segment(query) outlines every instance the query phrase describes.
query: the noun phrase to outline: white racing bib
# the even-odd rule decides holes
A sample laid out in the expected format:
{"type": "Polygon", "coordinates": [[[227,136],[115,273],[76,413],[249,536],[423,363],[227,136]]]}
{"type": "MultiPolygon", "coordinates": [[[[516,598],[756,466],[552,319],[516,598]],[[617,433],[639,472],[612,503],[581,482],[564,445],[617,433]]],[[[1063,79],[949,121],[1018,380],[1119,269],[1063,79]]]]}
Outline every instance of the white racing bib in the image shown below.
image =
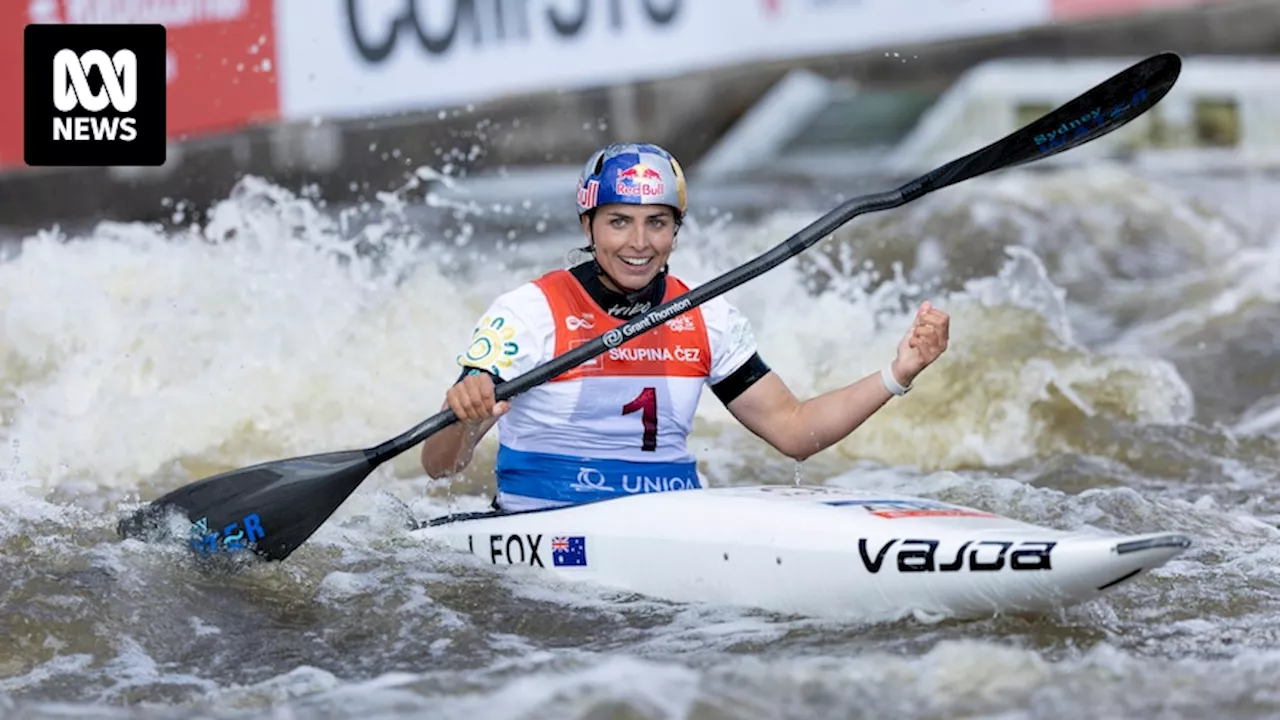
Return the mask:
{"type": "MultiPolygon", "coordinates": [[[[573,504],[624,494],[687,489],[701,487],[687,442],[703,386],[727,378],[757,351],[746,317],[717,297],[511,400],[511,410],[498,421],[499,449],[496,466],[499,505],[510,510],[573,504]]],[[[458,362],[510,379],[624,324],[604,311],[569,272],[558,269],[497,298],[472,334],[472,344],[458,362]]],[[[686,284],[668,275],[664,303],[688,291],[686,284]]]]}

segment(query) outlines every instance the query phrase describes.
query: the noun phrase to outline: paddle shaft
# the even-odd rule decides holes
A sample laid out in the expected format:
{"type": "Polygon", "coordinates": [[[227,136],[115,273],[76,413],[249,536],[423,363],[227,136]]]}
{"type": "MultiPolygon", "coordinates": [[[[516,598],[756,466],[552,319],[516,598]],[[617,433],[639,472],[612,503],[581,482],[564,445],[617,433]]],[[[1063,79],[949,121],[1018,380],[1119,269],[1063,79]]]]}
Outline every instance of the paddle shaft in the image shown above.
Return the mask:
{"type": "MultiPolygon", "coordinates": [[[[665,322],[764,273],[800,253],[861,214],[899,207],[928,193],[986,173],[1035,161],[1092,141],[1124,125],[1159,101],[1175,83],[1181,64],[1176,54],[1164,53],[1139,62],[1022,129],[909,182],[892,191],[862,196],[846,201],[771,250],[758,257],[522,375],[497,385],[495,399],[501,402],[529,390],[665,322]]],[[[375,466],[403,452],[458,420],[452,410],[447,408],[400,435],[367,451],[370,463],[375,466]]]]}

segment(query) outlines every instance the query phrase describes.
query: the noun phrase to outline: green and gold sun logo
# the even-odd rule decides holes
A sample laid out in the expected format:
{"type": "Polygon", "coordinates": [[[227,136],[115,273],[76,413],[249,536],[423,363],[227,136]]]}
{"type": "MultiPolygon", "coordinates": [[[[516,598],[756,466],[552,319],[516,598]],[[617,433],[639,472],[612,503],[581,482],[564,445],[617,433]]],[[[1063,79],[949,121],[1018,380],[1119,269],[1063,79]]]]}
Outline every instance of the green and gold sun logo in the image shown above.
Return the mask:
{"type": "Polygon", "coordinates": [[[502,369],[509,368],[512,364],[512,359],[519,351],[518,344],[513,341],[516,333],[502,316],[491,318],[486,315],[472,333],[472,342],[465,354],[458,359],[459,364],[468,367],[476,367],[490,371],[496,375],[500,375],[502,369]]]}

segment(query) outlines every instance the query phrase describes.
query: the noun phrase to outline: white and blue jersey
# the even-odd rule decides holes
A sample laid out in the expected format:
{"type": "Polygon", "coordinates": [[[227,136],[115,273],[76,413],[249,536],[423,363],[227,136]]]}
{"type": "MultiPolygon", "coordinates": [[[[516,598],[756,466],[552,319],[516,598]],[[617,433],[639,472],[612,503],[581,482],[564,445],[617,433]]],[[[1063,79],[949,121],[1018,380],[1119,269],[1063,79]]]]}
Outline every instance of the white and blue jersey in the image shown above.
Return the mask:
{"type": "MultiPolygon", "coordinates": [[[[698,488],[702,486],[687,442],[703,386],[708,384],[726,404],[769,370],[760,359],[748,320],[724,299],[715,298],[511,400],[509,412],[498,420],[497,505],[507,511],[577,504],[629,494],[698,488]]],[[[673,277],[661,275],[649,299],[639,304],[619,302],[620,295],[604,288],[588,264],[568,270],[553,271],[496,298],[474,330],[470,347],[458,360],[463,367],[485,369],[500,381],[516,377],[624,323],[626,316],[638,314],[687,292],[688,286],[673,277]]]]}

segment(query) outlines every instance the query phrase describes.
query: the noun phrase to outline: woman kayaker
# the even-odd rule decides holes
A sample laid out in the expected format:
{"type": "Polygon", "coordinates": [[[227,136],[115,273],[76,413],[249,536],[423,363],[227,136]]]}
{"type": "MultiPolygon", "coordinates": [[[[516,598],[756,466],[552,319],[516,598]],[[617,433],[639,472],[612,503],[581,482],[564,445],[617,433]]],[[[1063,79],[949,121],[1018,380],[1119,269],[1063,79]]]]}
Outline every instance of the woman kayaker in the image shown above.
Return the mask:
{"type": "Polygon", "coordinates": [[[495,384],[527,372],[690,289],[666,268],[686,212],[686,182],[677,160],[654,144],[612,144],[594,153],[582,169],[577,188],[577,209],[592,259],[569,269],[551,271],[496,298],[473,331],[469,348],[457,359],[464,370],[444,399],[460,421],[424,441],[422,466],[434,479],[463,470],[469,463],[476,443],[496,424],[498,439],[496,508],[511,511],[568,505],[630,494],[702,487],[687,442],[702,388],[706,385],[743,425],[788,457],[802,460],[843,439],[894,396],[905,394],[916,377],[946,350],[950,316],[923,302],[890,363],[854,383],[801,402],[760,356],[747,317],[719,296],[509,401],[495,403],[495,384]]]}

